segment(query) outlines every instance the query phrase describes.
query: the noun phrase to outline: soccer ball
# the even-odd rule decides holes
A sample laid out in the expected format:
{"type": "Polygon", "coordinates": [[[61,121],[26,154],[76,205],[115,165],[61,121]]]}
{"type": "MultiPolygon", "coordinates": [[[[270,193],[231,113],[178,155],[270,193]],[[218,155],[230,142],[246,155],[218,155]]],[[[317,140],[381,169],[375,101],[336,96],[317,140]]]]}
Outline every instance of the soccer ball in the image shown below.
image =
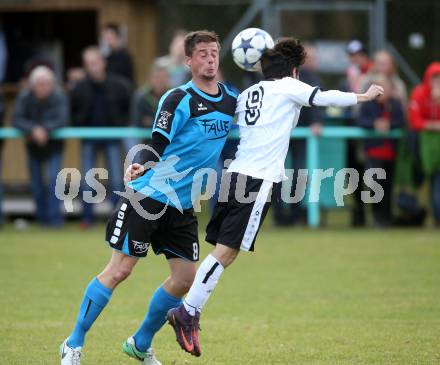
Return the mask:
{"type": "Polygon", "coordinates": [[[241,68],[245,70],[254,72],[259,70],[259,62],[262,55],[265,50],[274,46],[274,42],[271,36],[264,30],[257,28],[248,28],[241,31],[234,39],[232,43],[232,54],[234,62],[241,68]]]}

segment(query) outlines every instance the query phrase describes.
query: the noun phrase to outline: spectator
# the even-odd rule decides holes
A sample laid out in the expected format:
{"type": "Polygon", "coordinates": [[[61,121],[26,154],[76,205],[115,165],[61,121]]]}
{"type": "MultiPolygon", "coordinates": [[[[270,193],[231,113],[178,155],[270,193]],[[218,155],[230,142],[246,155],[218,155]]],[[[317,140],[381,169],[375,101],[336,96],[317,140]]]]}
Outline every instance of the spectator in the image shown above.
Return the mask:
{"type": "MultiPolygon", "coordinates": [[[[72,121],[75,126],[102,127],[127,126],[128,122],[130,95],[130,90],[125,79],[115,75],[107,74],[105,60],[97,47],[89,47],[83,53],[83,61],[87,76],[84,80],[78,82],[71,93],[71,109],[72,121]]],[[[109,176],[109,187],[111,191],[110,196],[113,203],[117,202],[118,196],[112,192],[123,188],[123,175],[120,142],[119,140],[91,140],[83,139],[82,144],[82,162],[83,176],[96,165],[96,155],[100,150],[105,153],[109,176]]],[[[87,229],[93,222],[92,205],[84,203],[82,227],[87,229]]],[[[89,190],[84,181],[83,189],[89,190]]]]}
{"type": "Polygon", "coordinates": [[[131,108],[131,126],[152,128],[153,123],[160,97],[170,88],[170,76],[166,65],[162,65],[158,62],[156,62],[150,71],[149,82],[138,89],[133,96],[131,108]]]}
{"type": "Polygon", "coordinates": [[[392,90],[392,96],[400,100],[405,107],[407,106],[408,95],[406,86],[402,79],[399,77],[395,63],[392,55],[388,51],[384,50],[380,50],[375,53],[373,58],[374,62],[372,68],[362,81],[362,90],[366,91],[369,85],[371,85],[372,81],[378,74],[382,74],[391,80],[393,89],[392,90]]]}
{"type": "MultiPolygon", "coordinates": [[[[366,168],[381,168],[385,170],[386,174],[386,179],[382,180],[382,185],[384,192],[384,196],[382,200],[372,206],[375,227],[389,227],[392,223],[392,211],[391,213],[394,168],[397,152],[396,142],[394,140],[385,138],[368,140],[364,143],[366,152],[366,168]]],[[[393,88],[392,81],[381,74],[373,80],[373,83],[380,85],[384,88],[384,94],[372,101],[366,103],[361,106],[358,121],[359,126],[368,129],[372,129],[376,131],[385,133],[395,128],[402,128],[405,124],[404,108],[400,100],[392,96],[393,88]]]]}
{"type": "Polygon", "coordinates": [[[373,63],[368,56],[363,44],[358,40],[353,40],[348,43],[346,50],[350,61],[350,65],[347,70],[347,79],[349,90],[353,92],[357,93],[361,92],[362,81],[366,74],[372,69],[373,63]]]}
{"type": "MultiPolygon", "coordinates": [[[[8,58],[8,54],[6,41],[2,23],[0,18],[0,84],[2,84],[5,78],[7,62],[8,58]]],[[[3,141],[4,140],[0,139],[0,228],[4,220],[3,219],[2,203],[3,201],[3,188],[1,176],[2,172],[2,157],[3,141]]],[[[4,117],[5,107],[3,93],[0,93],[0,127],[3,127],[4,121],[4,117]]]]}
{"type": "MultiPolygon", "coordinates": [[[[301,202],[289,204],[287,213],[281,198],[281,186],[278,186],[274,193],[279,197],[273,201],[274,211],[274,220],[277,225],[285,225],[294,224],[305,217],[305,210],[301,207],[301,202]]],[[[299,77],[300,80],[313,86],[323,86],[317,71],[317,59],[316,50],[314,46],[310,44],[304,44],[307,56],[305,62],[300,68],[299,77]]],[[[290,149],[294,172],[292,176],[292,189],[294,194],[296,187],[297,175],[298,169],[306,169],[306,142],[303,138],[293,141],[293,145],[290,149]]],[[[302,108],[299,119],[299,126],[304,127],[310,127],[312,131],[315,135],[320,135],[322,124],[322,109],[317,107],[311,108],[302,108]]]]}
{"type": "MultiPolygon", "coordinates": [[[[0,137],[0,227],[2,226],[4,218],[3,217],[2,202],[3,204],[3,187],[1,175],[2,173],[2,157],[3,141],[0,137]]],[[[4,121],[4,112],[5,110],[3,94],[1,92],[0,94],[0,128],[3,127],[4,121]]]]}
{"type": "Polygon", "coordinates": [[[169,49],[169,54],[165,56],[158,58],[156,62],[158,62],[161,64],[166,65],[170,75],[170,83],[171,87],[176,87],[184,83],[190,79],[190,72],[188,68],[185,63],[184,41],[187,31],[181,29],[176,31],[170,44],[169,49]]]}
{"type": "Polygon", "coordinates": [[[2,84],[5,79],[7,69],[8,57],[8,49],[6,40],[6,36],[3,27],[3,25],[0,18],[0,84],[1,82],[2,84]]]}
{"type": "Polygon", "coordinates": [[[134,79],[134,74],[132,57],[127,50],[124,43],[125,43],[119,26],[113,23],[106,24],[102,31],[102,40],[104,48],[104,53],[107,63],[107,72],[124,77],[133,85],[134,79]]]}
{"type": "MultiPolygon", "coordinates": [[[[418,149],[418,133],[411,130],[405,130],[403,140],[400,146],[398,160],[396,163],[396,169],[395,180],[398,190],[396,199],[399,210],[399,216],[395,216],[394,223],[397,225],[406,226],[415,225],[422,226],[426,215],[425,209],[420,206],[418,201],[417,194],[410,191],[414,188],[420,187],[423,183],[424,177],[422,171],[418,149]]],[[[362,89],[366,91],[368,87],[378,75],[383,75],[389,78],[392,84],[392,97],[399,99],[404,107],[405,115],[407,110],[408,98],[406,85],[400,77],[393,57],[389,51],[383,50],[379,50],[374,54],[373,59],[374,63],[372,68],[362,82],[363,86],[362,89]]]]}
{"type": "MultiPolygon", "coordinates": [[[[347,44],[346,51],[350,61],[350,65],[347,69],[346,76],[346,85],[342,89],[353,92],[360,92],[361,90],[363,79],[370,70],[372,66],[372,62],[369,58],[363,44],[358,40],[352,40],[347,44]]],[[[364,205],[361,198],[361,193],[362,189],[357,189],[353,194],[353,205],[351,217],[351,225],[354,227],[360,227],[365,225],[365,214],[364,205]]],[[[357,170],[362,176],[363,172],[363,163],[360,159],[360,153],[361,145],[358,140],[348,140],[348,166],[357,170]]],[[[349,125],[356,124],[356,120],[359,109],[356,105],[355,107],[345,109],[344,115],[349,125]]]]}
{"type": "Polygon", "coordinates": [[[21,92],[17,99],[13,117],[13,125],[26,134],[27,140],[27,151],[32,191],[36,206],[36,216],[40,224],[58,227],[62,224],[62,219],[59,202],[55,195],[56,177],[61,167],[63,143],[59,140],[50,140],[50,132],[56,129],[67,125],[68,119],[68,105],[66,96],[60,91],[55,88],[55,75],[47,66],[38,66],[29,75],[29,89],[21,92]],[[44,170],[46,164],[48,172],[48,184],[45,183],[44,170]]]}
{"type": "MultiPolygon", "coordinates": [[[[299,79],[304,82],[314,86],[318,86],[322,87],[322,82],[317,71],[317,66],[318,62],[315,47],[309,43],[304,45],[306,52],[307,56],[305,62],[301,67],[299,75],[299,79]]],[[[314,134],[319,135],[321,130],[322,124],[323,112],[322,108],[314,107],[310,108],[302,108],[301,111],[299,121],[300,119],[301,126],[309,126],[312,130],[314,134]]]]}
{"type": "Polygon", "coordinates": [[[66,83],[66,87],[68,91],[69,91],[73,90],[77,83],[80,81],[84,80],[86,76],[85,71],[82,67],[73,67],[69,69],[68,69],[66,73],[67,82],[66,83]]]}
{"type": "Polygon", "coordinates": [[[422,132],[420,142],[421,161],[426,175],[430,177],[431,185],[431,200],[435,224],[440,228],[440,62],[435,62],[428,66],[424,76],[423,82],[414,89],[410,98],[409,113],[410,125],[413,130],[422,132]]]}
{"type": "MultiPolygon", "coordinates": [[[[160,98],[170,87],[169,83],[170,77],[168,70],[164,65],[161,65],[156,62],[151,69],[148,83],[140,87],[133,95],[131,103],[130,122],[131,126],[135,127],[152,128],[155,115],[160,98]]],[[[125,150],[128,153],[131,148],[137,144],[142,143],[139,138],[134,137],[132,138],[123,139],[125,150]]],[[[131,156],[129,158],[139,162],[139,156],[131,156]]],[[[149,143],[146,139],[145,143],[149,143]]]]}

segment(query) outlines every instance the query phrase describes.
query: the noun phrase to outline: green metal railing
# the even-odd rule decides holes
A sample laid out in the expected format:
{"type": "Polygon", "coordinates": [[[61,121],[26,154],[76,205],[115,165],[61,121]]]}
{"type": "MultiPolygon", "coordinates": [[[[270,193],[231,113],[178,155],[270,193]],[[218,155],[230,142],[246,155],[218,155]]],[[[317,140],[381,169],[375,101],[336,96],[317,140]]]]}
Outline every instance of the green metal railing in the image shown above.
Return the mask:
{"type": "MultiPolygon", "coordinates": [[[[376,132],[357,127],[323,127],[320,136],[314,135],[309,128],[303,127],[298,127],[292,130],[291,138],[303,138],[307,140],[307,151],[306,166],[309,171],[319,168],[319,147],[321,139],[357,139],[380,138],[400,138],[403,133],[399,130],[395,130],[385,133],[376,132]]],[[[112,127],[100,128],[78,127],[66,127],[52,132],[51,137],[57,139],[120,139],[132,137],[143,138],[150,138],[152,129],[129,127],[112,127]]],[[[307,218],[309,227],[318,227],[320,222],[320,209],[319,202],[315,203],[309,202],[307,206],[307,218]]],[[[24,135],[18,130],[14,128],[0,128],[0,139],[20,138],[24,135]]],[[[238,130],[232,130],[228,138],[238,138],[238,130]]],[[[316,188],[313,184],[320,182],[311,180],[311,189],[316,188]]]]}

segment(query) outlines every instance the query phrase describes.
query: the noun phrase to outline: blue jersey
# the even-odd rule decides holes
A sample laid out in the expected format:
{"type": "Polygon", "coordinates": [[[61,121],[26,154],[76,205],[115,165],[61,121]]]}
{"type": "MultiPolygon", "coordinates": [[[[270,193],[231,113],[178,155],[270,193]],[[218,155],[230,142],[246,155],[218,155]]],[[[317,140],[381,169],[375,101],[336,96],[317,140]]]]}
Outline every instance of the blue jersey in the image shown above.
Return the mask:
{"type": "Polygon", "coordinates": [[[160,100],[153,128],[153,133],[160,133],[171,142],[165,149],[161,159],[154,168],[147,171],[144,175],[129,183],[133,189],[153,199],[180,209],[192,209],[194,199],[193,182],[201,176],[201,169],[215,169],[217,161],[222,150],[232,123],[235,112],[237,94],[219,82],[219,94],[215,96],[209,95],[197,88],[191,80],[186,84],[167,92],[160,100]]]}

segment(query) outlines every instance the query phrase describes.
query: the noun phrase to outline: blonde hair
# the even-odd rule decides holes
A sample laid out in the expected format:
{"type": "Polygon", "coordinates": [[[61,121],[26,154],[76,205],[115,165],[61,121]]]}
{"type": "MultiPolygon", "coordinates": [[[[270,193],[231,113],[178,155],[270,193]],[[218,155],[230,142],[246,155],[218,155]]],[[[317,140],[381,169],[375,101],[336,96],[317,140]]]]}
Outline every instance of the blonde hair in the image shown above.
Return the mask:
{"type": "Polygon", "coordinates": [[[380,49],[382,50],[379,50],[374,53],[373,58],[374,62],[377,62],[377,59],[384,56],[388,58],[390,62],[391,66],[392,74],[394,75],[398,73],[398,71],[393,55],[388,51],[384,49],[380,49]]]}
{"type": "Polygon", "coordinates": [[[372,82],[372,84],[377,84],[382,86],[386,86],[387,85],[392,87],[393,85],[392,81],[390,78],[383,74],[376,74],[373,79],[372,82]]]}

